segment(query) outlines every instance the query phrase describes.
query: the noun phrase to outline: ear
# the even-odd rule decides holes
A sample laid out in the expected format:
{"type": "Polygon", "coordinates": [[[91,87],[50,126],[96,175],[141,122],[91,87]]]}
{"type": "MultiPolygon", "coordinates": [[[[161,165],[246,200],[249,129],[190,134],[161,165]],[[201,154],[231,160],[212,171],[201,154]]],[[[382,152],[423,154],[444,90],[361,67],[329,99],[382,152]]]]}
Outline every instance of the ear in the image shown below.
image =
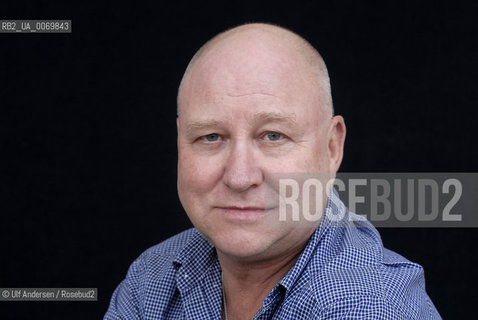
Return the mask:
{"type": "Polygon", "coordinates": [[[329,164],[329,168],[330,172],[335,174],[339,168],[343,157],[343,150],[346,133],[346,128],[344,120],[342,116],[334,116],[331,121],[328,133],[328,146],[329,164]]]}

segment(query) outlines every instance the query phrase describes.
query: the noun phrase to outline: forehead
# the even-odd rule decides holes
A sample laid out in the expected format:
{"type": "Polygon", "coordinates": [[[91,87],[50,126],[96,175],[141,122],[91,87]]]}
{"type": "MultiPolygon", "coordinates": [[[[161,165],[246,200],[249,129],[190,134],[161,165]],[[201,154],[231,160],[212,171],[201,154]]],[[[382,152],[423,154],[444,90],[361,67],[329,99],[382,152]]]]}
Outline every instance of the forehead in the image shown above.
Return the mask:
{"type": "Polygon", "coordinates": [[[276,112],[295,115],[299,123],[317,123],[317,117],[319,112],[320,97],[317,74],[310,71],[310,65],[297,49],[289,43],[276,38],[255,34],[251,35],[246,33],[214,44],[207,48],[193,64],[184,78],[180,89],[178,102],[182,117],[191,120],[199,118],[214,118],[218,116],[224,116],[228,118],[241,117],[251,118],[253,114],[264,112],[276,112]]]}
{"type": "Polygon", "coordinates": [[[305,62],[296,51],[289,44],[262,36],[255,36],[247,39],[247,35],[224,40],[219,44],[211,45],[195,62],[184,81],[184,92],[187,97],[191,96],[195,98],[205,98],[212,94],[225,94],[236,96],[254,93],[273,94],[277,96],[295,95],[299,90],[306,94],[305,90],[311,88],[312,76],[310,70],[305,66],[305,62]]]}

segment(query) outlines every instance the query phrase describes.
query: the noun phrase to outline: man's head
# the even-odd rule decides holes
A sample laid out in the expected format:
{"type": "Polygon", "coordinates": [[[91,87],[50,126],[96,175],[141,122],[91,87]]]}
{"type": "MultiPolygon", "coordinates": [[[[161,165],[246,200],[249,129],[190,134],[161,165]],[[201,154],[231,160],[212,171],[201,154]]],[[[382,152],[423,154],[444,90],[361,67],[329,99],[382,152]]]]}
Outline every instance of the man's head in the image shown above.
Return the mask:
{"type": "Polygon", "coordinates": [[[317,224],[307,227],[298,227],[285,223],[274,225],[266,224],[266,216],[277,215],[277,203],[269,202],[265,198],[266,190],[274,187],[274,173],[327,173],[333,176],[341,163],[345,129],[341,116],[333,117],[332,102],[328,77],[325,65],[317,51],[303,39],[286,29],[266,24],[248,24],[227,31],[217,36],[204,45],[193,58],[188,67],[181,83],[178,95],[178,190],[180,199],[189,217],[197,229],[214,244],[220,253],[243,260],[257,261],[271,259],[295,250],[307,241],[317,224]]]}
{"type": "MultiPolygon", "coordinates": [[[[321,102],[320,107],[327,109],[333,114],[333,108],[330,84],[327,68],[322,58],[315,48],[308,42],[296,34],[283,28],[274,25],[254,23],[240,26],[226,31],[217,35],[202,46],[193,57],[187,67],[182,79],[178,93],[178,108],[177,112],[179,116],[180,97],[181,89],[191,70],[197,61],[206,54],[215,49],[215,45],[236,35],[242,34],[244,40],[259,41],[270,41],[272,45],[271,50],[282,48],[289,52],[293,52],[297,59],[288,62],[299,64],[306,68],[306,72],[312,77],[312,81],[317,82],[315,90],[322,90],[320,98],[325,100],[321,102]],[[257,36],[257,38],[249,37],[252,35],[257,36]]],[[[254,47],[254,43],[242,43],[257,53],[260,47],[254,47]]],[[[285,57],[283,59],[290,59],[291,57],[285,57]]],[[[268,44],[264,42],[264,47],[268,44]]],[[[230,62],[235,64],[235,61],[230,62]]]]}

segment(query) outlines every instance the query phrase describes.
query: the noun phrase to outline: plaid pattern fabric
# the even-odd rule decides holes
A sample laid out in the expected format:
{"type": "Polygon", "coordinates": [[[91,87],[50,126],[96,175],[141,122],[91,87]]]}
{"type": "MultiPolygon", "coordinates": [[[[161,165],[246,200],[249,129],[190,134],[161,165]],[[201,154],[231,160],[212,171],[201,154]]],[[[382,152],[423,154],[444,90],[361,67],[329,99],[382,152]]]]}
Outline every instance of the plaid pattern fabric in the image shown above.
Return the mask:
{"type": "MultiPolygon", "coordinates": [[[[368,222],[348,210],[335,193],[331,193],[326,209],[329,217],[344,216],[339,222],[325,217],[314,233],[294,266],[266,297],[254,319],[430,319],[441,319],[425,290],[424,273],[422,267],[383,247],[378,231],[368,222]]],[[[126,277],[114,291],[105,319],[221,319],[222,294],[220,265],[214,248],[196,229],[189,229],[145,251],[130,267],[126,277]]]]}

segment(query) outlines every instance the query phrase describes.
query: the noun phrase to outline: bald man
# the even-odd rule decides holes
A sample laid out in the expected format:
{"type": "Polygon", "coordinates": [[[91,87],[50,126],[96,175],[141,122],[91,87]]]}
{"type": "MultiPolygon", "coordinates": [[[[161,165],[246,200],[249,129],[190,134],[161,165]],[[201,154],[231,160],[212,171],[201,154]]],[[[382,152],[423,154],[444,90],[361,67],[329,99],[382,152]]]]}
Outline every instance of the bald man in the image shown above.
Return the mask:
{"type": "Polygon", "coordinates": [[[323,188],[322,202],[317,200],[318,212],[344,217],[339,222],[322,213],[317,219],[302,219],[298,222],[285,219],[281,212],[279,177],[303,175],[320,176],[322,183],[334,178],[342,160],[346,126],[342,117],[334,116],[328,75],[324,62],[316,50],[301,37],[280,27],[264,24],[247,24],[221,33],[205,44],[191,60],[182,79],[178,94],[178,193],[182,204],[195,228],[183,232],[147,250],[131,266],[126,277],[114,293],[105,319],[400,319],[440,319],[439,315],[425,291],[423,269],[418,265],[383,247],[377,230],[370,224],[347,210],[334,191],[323,188]]]}

